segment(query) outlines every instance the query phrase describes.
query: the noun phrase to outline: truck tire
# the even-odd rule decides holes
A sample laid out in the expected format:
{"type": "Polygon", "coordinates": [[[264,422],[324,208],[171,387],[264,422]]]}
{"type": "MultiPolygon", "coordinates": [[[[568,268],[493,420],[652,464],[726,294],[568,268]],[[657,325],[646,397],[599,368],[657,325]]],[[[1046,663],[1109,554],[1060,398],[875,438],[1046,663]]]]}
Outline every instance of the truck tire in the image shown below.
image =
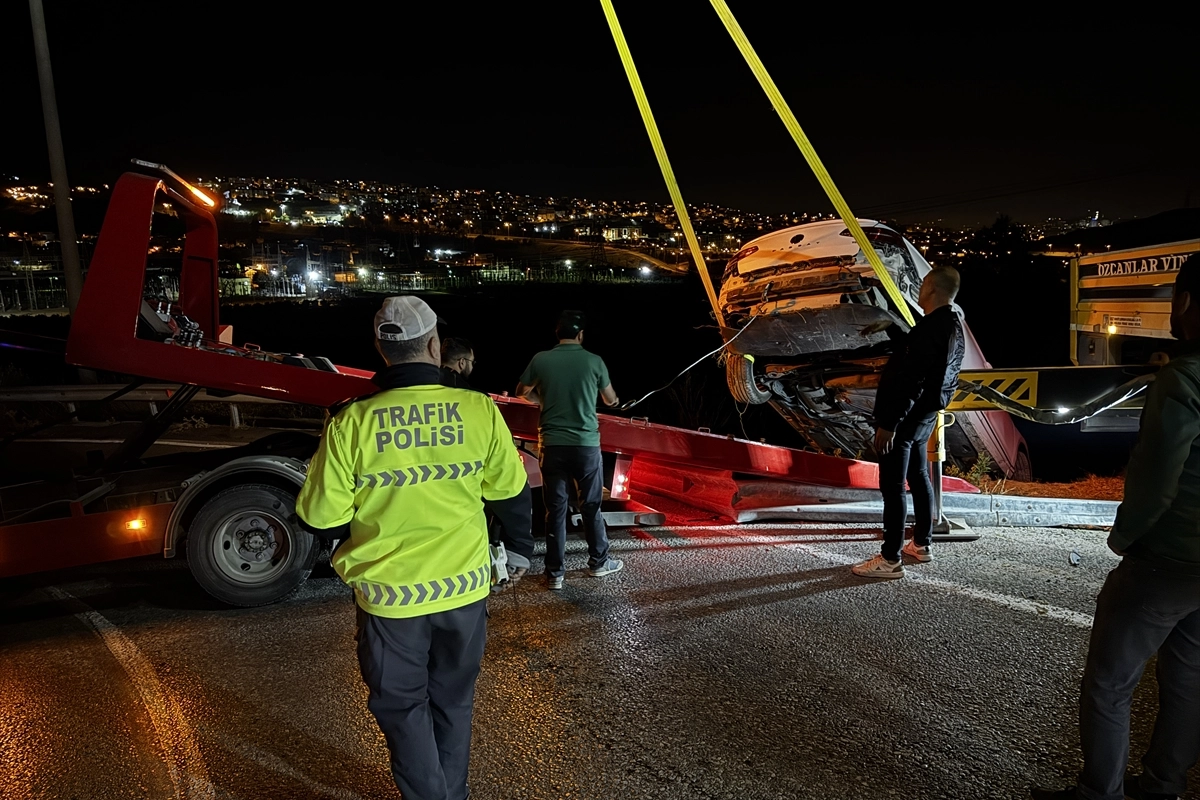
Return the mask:
{"type": "Polygon", "coordinates": [[[754,379],[753,363],[748,359],[737,353],[729,353],[726,358],[726,375],[728,387],[735,401],[752,405],[759,405],[767,403],[771,398],[771,392],[760,388],[754,379]]]}
{"type": "Polygon", "coordinates": [[[295,493],[273,486],[259,483],[227,488],[209,499],[200,509],[188,530],[187,553],[190,570],[201,587],[216,599],[233,606],[251,607],[275,602],[294,592],[308,577],[320,552],[319,544],[312,535],[289,522],[295,511],[295,493]]]}

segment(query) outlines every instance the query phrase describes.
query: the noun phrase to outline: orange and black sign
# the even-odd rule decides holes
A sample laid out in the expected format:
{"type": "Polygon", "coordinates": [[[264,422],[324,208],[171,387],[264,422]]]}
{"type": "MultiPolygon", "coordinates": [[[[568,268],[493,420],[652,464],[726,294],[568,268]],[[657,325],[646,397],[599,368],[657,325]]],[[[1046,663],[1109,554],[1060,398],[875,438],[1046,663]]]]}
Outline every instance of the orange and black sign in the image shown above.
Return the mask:
{"type": "MultiPolygon", "coordinates": [[[[960,375],[960,380],[981,384],[1002,394],[1017,403],[1031,407],[1037,407],[1038,383],[1038,371],[1016,371],[1010,372],[989,370],[980,372],[963,371],[960,375]]],[[[996,407],[974,393],[959,389],[946,410],[953,411],[992,410],[996,407]]]]}

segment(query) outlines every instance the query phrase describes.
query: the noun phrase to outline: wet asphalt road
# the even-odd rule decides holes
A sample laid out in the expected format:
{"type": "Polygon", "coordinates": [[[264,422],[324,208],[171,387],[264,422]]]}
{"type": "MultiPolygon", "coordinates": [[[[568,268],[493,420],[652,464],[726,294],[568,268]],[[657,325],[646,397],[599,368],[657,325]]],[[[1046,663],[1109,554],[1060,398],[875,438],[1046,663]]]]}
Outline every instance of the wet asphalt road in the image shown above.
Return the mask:
{"type": "MultiPolygon", "coordinates": [[[[845,565],[877,549],[872,529],[808,525],[710,526],[691,524],[614,535],[614,549],[628,567],[604,580],[586,576],[582,541],[571,540],[574,564],[562,593],[548,593],[538,575],[491,600],[490,638],[477,694],[472,779],[475,800],[502,798],[1022,798],[1031,783],[1069,784],[1079,764],[1075,709],[1095,594],[1115,562],[1100,532],[989,528],[978,542],[940,545],[935,563],[912,567],[905,581],[871,583],[852,577],[845,565]]],[[[354,613],[348,591],[325,568],[286,603],[254,610],[219,609],[192,582],[184,564],[152,558],[0,582],[0,798],[395,798],[383,740],[367,711],[353,650],[354,613]]],[[[1153,677],[1146,676],[1135,699],[1134,757],[1145,748],[1156,702],[1153,677]]]]}

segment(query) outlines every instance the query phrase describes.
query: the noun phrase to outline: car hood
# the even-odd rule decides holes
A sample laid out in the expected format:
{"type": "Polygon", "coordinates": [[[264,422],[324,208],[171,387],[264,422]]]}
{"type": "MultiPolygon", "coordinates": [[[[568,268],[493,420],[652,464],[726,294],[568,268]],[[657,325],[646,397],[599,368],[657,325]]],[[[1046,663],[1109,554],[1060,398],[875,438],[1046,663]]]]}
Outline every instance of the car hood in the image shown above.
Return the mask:
{"type": "MultiPolygon", "coordinates": [[[[795,226],[770,233],[749,242],[733,258],[727,268],[727,276],[735,267],[737,276],[750,279],[757,273],[803,272],[825,268],[849,269],[867,276],[874,276],[874,270],[841,219],[795,226]]],[[[874,220],[860,219],[859,223],[879,253],[885,266],[911,305],[916,308],[921,280],[932,268],[916,249],[896,231],[874,220]]]]}

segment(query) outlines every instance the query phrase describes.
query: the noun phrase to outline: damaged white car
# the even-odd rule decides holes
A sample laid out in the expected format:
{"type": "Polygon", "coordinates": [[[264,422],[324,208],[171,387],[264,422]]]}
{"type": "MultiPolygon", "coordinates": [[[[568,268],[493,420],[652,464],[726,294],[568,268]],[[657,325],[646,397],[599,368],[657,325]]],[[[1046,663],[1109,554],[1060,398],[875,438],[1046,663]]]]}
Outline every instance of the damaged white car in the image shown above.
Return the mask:
{"type": "MultiPolygon", "coordinates": [[[[891,339],[883,332],[863,336],[865,326],[888,319],[907,331],[908,327],[845,225],[837,220],[806,224],[767,234],[747,244],[726,264],[719,302],[728,327],[722,331],[731,351],[726,359],[727,383],[735,400],[751,404],[770,403],[800,434],[810,448],[822,453],[874,459],[871,417],[880,373],[891,351],[891,339]]],[[[975,411],[955,413],[955,424],[947,429],[948,460],[966,470],[986,452],[998,473],[1017,480],[1031,480],[1031,464],[1026,443],[1006,411],[975,411]]],[[[921,281],[932,268],[913,245],[892,229],[872,220],[859,220],[915,317],[922,315],[917,302],[921,281]]],[[[991,368],[965,322],[966,346],[963,370],[991,368]]]]}

